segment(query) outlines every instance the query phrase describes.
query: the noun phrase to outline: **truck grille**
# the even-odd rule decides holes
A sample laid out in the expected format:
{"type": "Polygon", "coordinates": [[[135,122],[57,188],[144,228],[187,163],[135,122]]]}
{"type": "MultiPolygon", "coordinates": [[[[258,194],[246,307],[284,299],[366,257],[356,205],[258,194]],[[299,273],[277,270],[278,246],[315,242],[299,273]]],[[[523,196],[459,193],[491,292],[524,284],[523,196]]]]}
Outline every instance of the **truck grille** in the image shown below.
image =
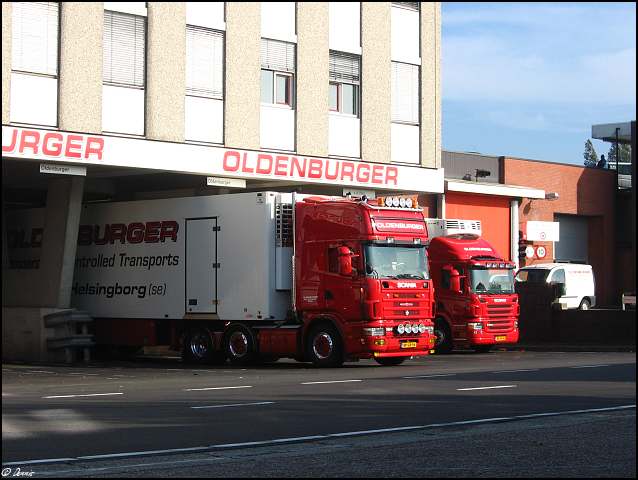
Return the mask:
{"type": "Polygon", "coordinates": [[[485,324],[485,330],[488,332],[511,330],[513,327],[511,320],[488,320],[485,324]]]}
{"type": "Polygon", "coordinates": [[[510,304],[487,304],[487,312],[488,318],[509,317],[515,314],[515,309],[514,305],[510,304]]]}

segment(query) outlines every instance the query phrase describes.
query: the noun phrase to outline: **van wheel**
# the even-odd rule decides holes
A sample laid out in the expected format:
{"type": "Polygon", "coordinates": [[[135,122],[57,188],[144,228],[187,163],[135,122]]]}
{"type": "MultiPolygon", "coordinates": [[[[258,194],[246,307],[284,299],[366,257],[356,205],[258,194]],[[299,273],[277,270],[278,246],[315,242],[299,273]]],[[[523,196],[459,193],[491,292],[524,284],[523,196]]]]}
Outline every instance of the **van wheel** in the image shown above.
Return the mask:
{"type": "Polygon", "coordinates": [[[182,348],[182,358],[184,362],[192,364],[222,364],[226,359],[225,354],[215,348],[215,338],[211,330],[207,327],[203,325],[196,325],[189,330],[184,338],[182,348]]]}
{"type": "Polygon", "coordinates": [[[582,310],[589,310],[591,309],[591,305],[589,300],[587,299],[583,299],[580,304],[579,309],[582,310]]]}
{"type": "Polygon", "coordinates": [[[312,329],[308,338],[307,352],[313,364],[319,367],[336,367],[341,365],[344,361],[343,347],[338,330],[333,326],[329,324],[323,324],[317,326],[312,329]]]}
{"type": "Polygon", "coordinates": [[[439,317],[435,319],[434,334],[436,338],[434,348],[435,354],[449,354],[453,347],[452,337],[449,325],[444,319],[439,317]]]}
{"type": "Polygon", "coordinates": [[[255,345],[252,333],[249,328],[244,325],[238,324],[234,324],[227,328],[222,340],[223,348],[230,361],[235,365],[244,366],[252,363],[256,358],[257,353],[255,349],[255,345]]]}

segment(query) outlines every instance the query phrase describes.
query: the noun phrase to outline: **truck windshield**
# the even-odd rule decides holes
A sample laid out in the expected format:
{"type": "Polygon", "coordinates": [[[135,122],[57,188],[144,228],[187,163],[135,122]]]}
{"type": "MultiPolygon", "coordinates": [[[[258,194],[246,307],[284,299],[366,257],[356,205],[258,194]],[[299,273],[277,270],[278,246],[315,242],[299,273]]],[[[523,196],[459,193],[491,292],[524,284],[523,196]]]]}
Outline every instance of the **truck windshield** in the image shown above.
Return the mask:
{"type": "Polygon", "coordinates": [[[516,282],[546,282],[548,276],[550,271],[549,269],[530,269],[528,270],[522,269],[517,272],[516,278],[516,282]]]}
{"type": "Polygon", "coordinates": [[[471,293],[476,294],[511,294],[515,293],[514,288],[514,280],[513,271],[508,269],[484,269],[468,268],[471,293]]]}
{"type": "Polygon", "coordinates": [[[419,246],[412,247],[395,245],[382,246],[378,245],[366,245],[364,248],[364,256],[366,276],[374,278],[407,279],[429,279],[429,274],[425,247],[419,246]]]}

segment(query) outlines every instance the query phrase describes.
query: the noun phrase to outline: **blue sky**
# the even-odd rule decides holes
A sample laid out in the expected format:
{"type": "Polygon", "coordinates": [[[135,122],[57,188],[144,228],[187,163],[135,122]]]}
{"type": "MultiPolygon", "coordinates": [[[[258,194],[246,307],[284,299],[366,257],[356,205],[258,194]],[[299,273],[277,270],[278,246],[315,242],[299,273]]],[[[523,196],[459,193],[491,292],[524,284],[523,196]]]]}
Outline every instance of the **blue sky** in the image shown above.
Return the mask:
{"type": "MultiPolygon", "coordinates": [[[[626,122],[636,119],[636,3],[442,3],[442,149],[582,165],[586,141],[591,138],[591,126],[595,124],[626,122]]],[[[608,153],[611,144],[592,139],[598,156],[608,153]]]]}

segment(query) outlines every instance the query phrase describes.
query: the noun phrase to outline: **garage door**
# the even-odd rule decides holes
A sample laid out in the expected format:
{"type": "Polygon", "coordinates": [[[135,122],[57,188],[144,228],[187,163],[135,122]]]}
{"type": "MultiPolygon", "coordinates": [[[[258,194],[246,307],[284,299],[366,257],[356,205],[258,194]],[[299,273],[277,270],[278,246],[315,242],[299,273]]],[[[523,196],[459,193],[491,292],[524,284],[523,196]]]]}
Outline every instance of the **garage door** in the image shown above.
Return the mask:
{"type": "Polygon", "coordinates": [[[588,264],[588,217],[573,215],[556,215],[553,220],[560,224],[560,240],[555,243],[555,258],[556,262],[562,262],[588,264]]]}

